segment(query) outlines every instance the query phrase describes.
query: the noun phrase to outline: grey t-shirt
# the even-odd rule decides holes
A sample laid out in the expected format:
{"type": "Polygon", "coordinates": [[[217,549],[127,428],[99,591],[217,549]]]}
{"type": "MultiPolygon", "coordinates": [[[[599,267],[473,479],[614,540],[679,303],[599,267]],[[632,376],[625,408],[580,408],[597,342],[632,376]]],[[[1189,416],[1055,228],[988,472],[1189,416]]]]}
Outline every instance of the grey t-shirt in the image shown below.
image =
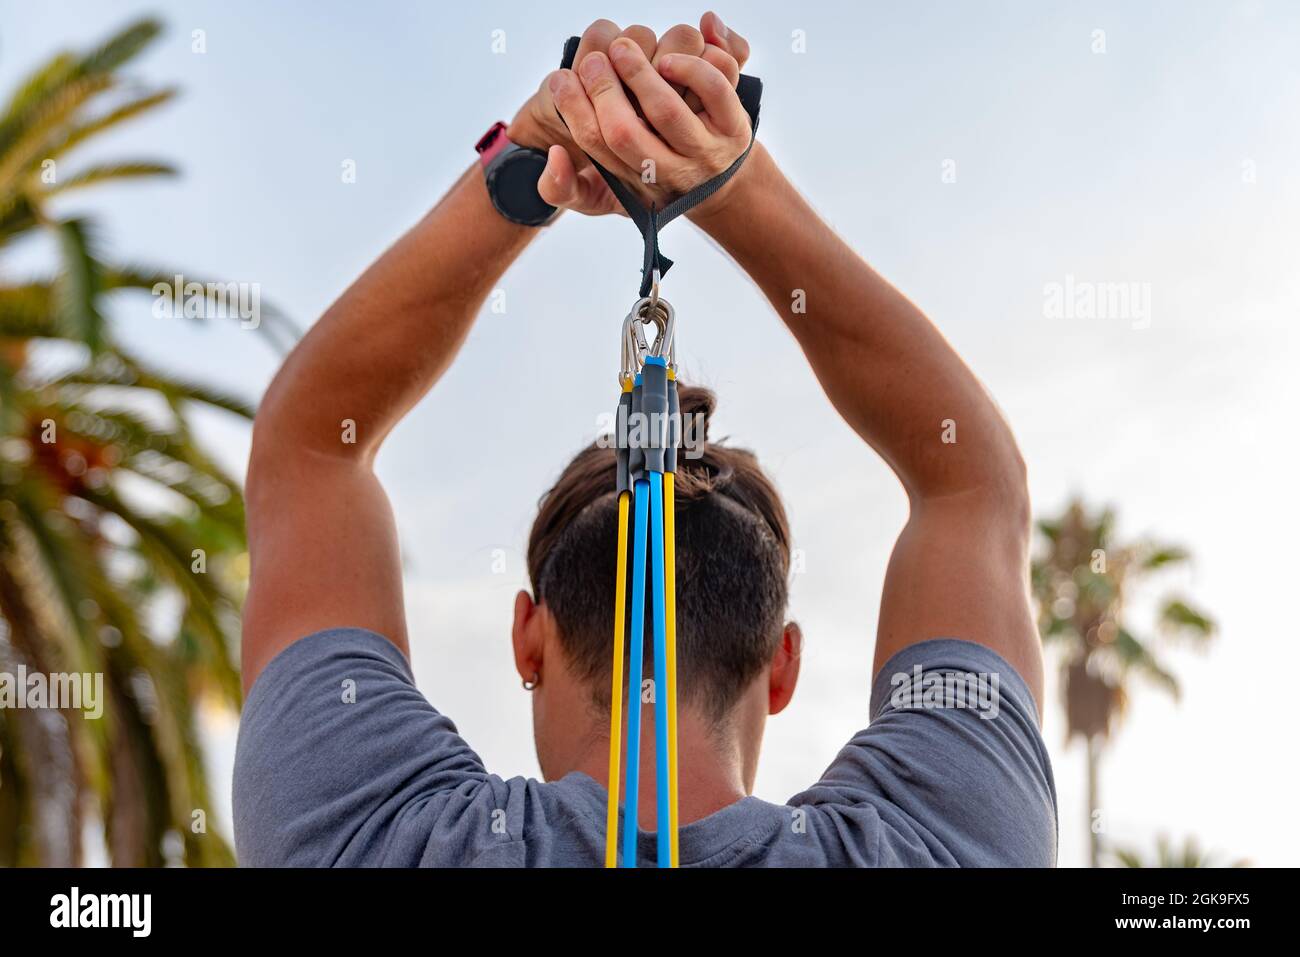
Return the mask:
{"type": "MultiPolygon", "coordinates": [[[[294,643],[265,667],[246,701],[239,732],[234,778],[234,823],[238,860],[252,866],[599,866],[603,863],[606,789],[578,771],[550,783],[491,775],[449,718],[439,713],[415,687],[407,660],[391,642],[367,630],[341,629],[316,633],[294,643]]],[[[1049,759],[1038,729],[1034,701],[1020,676],[992,650],[969,642],[941,638],[910,646],[890,660],[875,681],[870,704],[871,722],[840,751],[819,781],[781,806],[751,796],[679,829],[681,866],[1053,866],[1056,858],[1056,797],[1049,759]],[[997,676],[996,695],[976,695],[972,675],[997,676]]],[[[655,834],[640,832],[638,861],[648,867],[655,863],[655,834]]]]}

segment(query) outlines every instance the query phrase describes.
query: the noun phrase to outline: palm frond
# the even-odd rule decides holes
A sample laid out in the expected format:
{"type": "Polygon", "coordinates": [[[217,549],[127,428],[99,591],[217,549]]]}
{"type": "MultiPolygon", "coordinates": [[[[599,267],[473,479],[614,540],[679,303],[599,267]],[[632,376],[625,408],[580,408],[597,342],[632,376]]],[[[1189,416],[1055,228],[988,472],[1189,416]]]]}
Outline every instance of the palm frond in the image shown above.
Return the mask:
{"type": "Polygon", "coordinates": [[[57,385],[107,386],[146,391],[164,396],[170,403],[193,402],[221,409],[249,420],[256,414],[251,404],[224,391],[159,371],[118,349],[110,356],[105,356],[91,367],[66,373],[50,384],[57,385]]]}
{"type": "Polygon", "coordinates": [[[139,549],[180,591],[186,601],[186,620],[200,632],[209,664],[228,688],[238,686],[237,671],[233,666],[227,641],[231,637],[222,621],[223,611],[234,611],[235,601],[222,587],[215,576],[191,572],[191,545],[172,525],[143,514],[126,503],[112,489],[98,489],[82,493],[87,500],[118,517],[139,537],[139,549]]]}
{"type": "MultiPolygon", "coordinates": [[[[183,834],[189,834],[191,813],[196,808],[210,808],[211,804],[202,757],[202,748],[193,719],[187,663],[180,659],[173,648],[165,647],[150,637],[134,615],[129,602],[122,597],[123,589],[117,588],[102,595],[106,617],[121,624],[122,640],[117,653],[123,660],[117,670],[147,678],[151,691],[150,705],[153,714],[147,723],[152,765],[156,767],[157,781],[164,799],[154,811],[167,827],[183,834]]],[[[231,863],[232,854],[217,834],[201,842],[186,840],[187,863],[198,865],[231,863]]]]}
{"type": "Polygon", "coordinates": [[[62,269],[54,287],[54,310],[56,319],[67,337],[84,343],[94,352],[104,347],[105,321],[99,307],[99,298],[104,290],[103,270],[92,250],[91,231],[86,221],[75,219],[60,223],[55,228],[62,256],[62,269]]]}
{"type": "Polygon", "coordinates": [[[1190,554],[1186,549],[1175,546],[1156,546],[1144,557],[1140,565],[1145,569],[1152,570],[1173,564],[1183,563],[1190,560],[1190,554]]]}
{"type": "Polygon", "coordinates": [[[1161,627],[1170,633],[1190,638],[1201,643],[1213,636],[1217,629],[1216,623],[1206,613],[1194,608],[1183,599],[1174,597],[1165,601],[1160,610],[1158,618],[1161,627]]]}
{"type": "Polygon", "coordinates": [[[0,204],[7,203],[25,187],[25,180],[43,160],[54,158],[59,151],[58,144],[67,138],[64,131],[78,111],[93,97],[111,86],[112,78],[104,76],[90,76],[70,81],[36,108],[0,156],[0,204]]]}
{"type": "MultiPolygon", "coordinates": [[[[210,296],[210,290],[227,284],[199,277],[179,275],[175,270],[167,271],[156,267],[119,265],[106,269],[106,291],[129,290],[147,291],[153,294],[162,289],[171,291],[182,278],[187,286],[192,283],[203,289],[205,297],[210,296]]],[[[257,331],[264,334],[280,354],[286,353],[301,335],[301,331],[289,317],[270,303],[263,302],[259,305],[261,322],[257,331]]],[[[209,300],[208,305],[215,304],[209,300]]]]}
{"type": "MultiPolygon", "coordinates": [[[[1155,853],[1149,861],[1135,848],[1115,848],[1109,852],[1118,866],[1132,868],[1206,868],[1224,866],[1219,863],[1221,857],[1217,853],[1204,851],[1194,834],[1187,836],[1181,846],[1175,846],[1166,834],[1158,834],[1155,843],[1155,853]]],[[[1248,861],[1241,859],[1225,866],[1238,868],[1251,866],[1248,861]]]]}
{"type": "Polygon", "coordinates": [[[41,571],[62,608],[65,627],[54,633],[79,639],[57,641],[63,670],[97,672],[102,670],[102,663],[95,654],[99,639],[83,612],[82,602],[96,589],[96,580],[103,573],[98,563],[82,548],[82,536],[70,520],[58,511],[58,493],[28,470],[22,482],[5,487],[5,499],[14,505],[14,512],[39,557],[41,571]]]}
{"type": "Polygon", "coordinates": [[[111,73],[135,57],[150,43],[159,36],[162,30],[161,22],[153,18],[143,18],[133,22],[86,55],[78,63],[78,71],[85,76],[111,73]]]}
{"type": "Polygon", "coordinates": [[[160,176],[175,176],[178,172],[176,167],[165,163],[149,161],[131,161],[96,165],[83,170],[49,186],[43,193],[47,196],[65,193],[69,191],[103,183],[128,179],[150,178],[160,176]]]}
{"type": "Polygon", "coordinates": [[[49,157],[58,158],[89,138],[149,111],[168,102],[177,95],[178,90],[174,88],[166,88],[130,98],[113,108],[92,118],[76,124],[47,151],[49,157]]]}
{"type": "Polygon", "coordinates": [[[1181,687],[1176,677],[1161,664],[1150,650],[1147,643],[1143,642],[1126,629],[1120,627],[1112,647],[1124,671],[1132,671],[1140,674],[1168,692],[1176,701],[1181,698],[1181,687]]]}
{"type": "Polygon", "coordinates": [[[53,317],[54,309],[52,284],[48,282],[32,282],[20,285],[0,286],[0,337],[14,339],[59,338],[65,334],[57,326],[53,317]]]}
{"type": "Polygon", "coordinates": [[[27,123],[30,116],[57,90],[76,74],[77,60],[73,54],[66,52],[55,56],[28,76],[11,97],[0,120],[0,156],[6,153],[18,134],[27,123]]]}
{"type": "Polygon", "coordinates": [[[1112,852],[1122,867],[1131,868],[1142,868],[1146,866],[1139,855],[1135,850],[1118,848],[1112,852]]]}

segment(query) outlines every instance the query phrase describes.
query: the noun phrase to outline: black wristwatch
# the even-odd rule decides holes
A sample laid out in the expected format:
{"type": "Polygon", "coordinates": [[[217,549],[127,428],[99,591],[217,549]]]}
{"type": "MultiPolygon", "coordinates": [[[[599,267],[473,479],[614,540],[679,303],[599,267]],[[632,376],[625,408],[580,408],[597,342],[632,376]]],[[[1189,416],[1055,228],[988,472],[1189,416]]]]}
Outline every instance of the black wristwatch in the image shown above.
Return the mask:
{"type": "Polygon", "coordinates": [[[542,226],[556,213],[556,207],[547,204],[539,195],[537,185],[547,161],[547,152],[520,146],[512,142],[506,135],[506,123],[497,121],[475,145],[484,171],[487,189],[493,205],[504,218],[519,225],[542,226]]]}

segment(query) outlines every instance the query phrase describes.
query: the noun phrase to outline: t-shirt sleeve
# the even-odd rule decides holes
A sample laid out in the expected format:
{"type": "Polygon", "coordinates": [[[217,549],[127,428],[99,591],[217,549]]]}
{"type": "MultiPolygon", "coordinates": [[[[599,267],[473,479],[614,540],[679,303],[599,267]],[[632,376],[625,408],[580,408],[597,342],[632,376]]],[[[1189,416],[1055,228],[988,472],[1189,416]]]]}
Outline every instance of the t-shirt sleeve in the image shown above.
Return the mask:
{"type": "Polygon", "coordinates": [[[909,646],[889,660],[873,682],[870,726],[855,735],[813,787],[791,799],[790,805],[813,810],[851,863],[905,866],[936,864],[952,866],[1055,866],[1057,835],[1056,797],[1050,762],[1039,728],[1034,699],[1018,673],[990,648],[966,641],[939,638],[909,646]]]}
{"type": "MultiPolygon", "coordinates": [[[[479,757],[460,736],[452,721],[438,712],[416,688],[406,658],[390,641],[374,633],[358,629],[337,629],[306,636],[279,654],[259,676],[244,705],[236,753],[233,801],[236,848],[240,864],[253,866],[418,865],[422,849],[431,839],[462,846],[474,833],[490,834],[494,791],[505,783],[487,773],[479,757]]],[[[460,859],[472,862],[474,847],[460,846],[460,859]]]]}

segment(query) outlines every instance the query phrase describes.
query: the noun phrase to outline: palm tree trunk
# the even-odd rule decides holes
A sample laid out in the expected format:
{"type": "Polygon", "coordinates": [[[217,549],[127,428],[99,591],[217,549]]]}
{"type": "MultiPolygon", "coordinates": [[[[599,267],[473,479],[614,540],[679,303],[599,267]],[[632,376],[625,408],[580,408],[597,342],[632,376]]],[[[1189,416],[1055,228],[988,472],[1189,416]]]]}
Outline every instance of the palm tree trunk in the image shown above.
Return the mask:
{"type": "Polygon", "coordinates": [[[1086,739],[1087,783],[1088,805],[1087,810],[1089,838],[1089,867],[1096,868],[1100,866],[1101,846],[1101,830],[1105,819],[1097,817],[1099,801],[1098,787],[1099,760],[1101,747],[1098,735],[1089,735],[1086,739]]]}
{"type": "MultiPolygon", "coordinates": [[[[80,864],[80,821],[75,771],[76,758],[65,717],[54,711],[16,709],[12,713],[16,741],[20,743],[18,761],[23,763],[31,794],[29,807],[19,810],[25,825],[31,828],[37,863],[43,867],[71,867],[80,864]]],[[[0,615],[5,625],[5,642],[15,658],[14,664],[21,663],[47,674],[50,670],[39,641],[36,620],[17,582],[0,565],[0,615]]]]}

